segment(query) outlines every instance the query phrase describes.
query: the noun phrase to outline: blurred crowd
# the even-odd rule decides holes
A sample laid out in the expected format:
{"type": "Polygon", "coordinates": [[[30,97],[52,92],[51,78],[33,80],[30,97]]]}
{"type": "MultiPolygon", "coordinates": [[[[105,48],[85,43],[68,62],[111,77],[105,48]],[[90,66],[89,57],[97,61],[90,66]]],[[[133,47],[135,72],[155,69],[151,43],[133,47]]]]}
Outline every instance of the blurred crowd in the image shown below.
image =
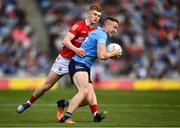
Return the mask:
{"type": "Polygon", "coordinates": [[[96,62],[93,68],[93,75],[95,80],[108,77],[115,77],[146,78],[156,78],[160,79],[163,78],[180,79],[180,39],[179,41],[180,33],[180,25],[179,27],[180,20],[178,15],[180,14],[180,0],[70,0],[38,0],[36,1],[42,14],[49,36],[50,50],[51,55],[43,55],[35,46],[36,41],[33,37],[33,31],[26,20],[26,15],[22,10],[18,9],[14,0],[0,0],[0,70],[1,74],[20,74],[26,71],[31,75],[33,74],[46,73],[51,68],[48,60],[50,56],[56,57],[59,51],[62,47],[62,41],[69,28],[74,22],[85,18],[88,7],[93,3],[101,5],[103,9],[102,17],[100,23],[101,23],[104,18],[108,16],[113,16],[118,18],[120,22],[119,25],[119,31],[110,41],[121,45],[123,50],[123,56],[117,60],[110,60],[103,62],[96,62]]]}
{"type": "Polygon", "coordinates": [[[34,35],[31,27],[28,23],[26,19],[26,14],[23,9],[18,8],[17,3],[15,0],[0,0],[0,76],[5,76],[3,75],[12,76],[27,76],[40,75],[45,73],[49,71],[49,63],[47,57],[47,55],[43,54],[38,49],[36,46],[36,40],[35,40],[33,35],[34,35]]]}

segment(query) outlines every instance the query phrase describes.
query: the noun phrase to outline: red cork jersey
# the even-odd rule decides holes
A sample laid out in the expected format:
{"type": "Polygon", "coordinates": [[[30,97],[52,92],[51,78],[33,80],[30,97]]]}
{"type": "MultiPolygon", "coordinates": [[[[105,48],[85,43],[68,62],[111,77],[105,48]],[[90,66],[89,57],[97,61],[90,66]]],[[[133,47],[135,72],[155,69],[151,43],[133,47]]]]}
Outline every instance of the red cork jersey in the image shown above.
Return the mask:
{"type": "MultiPolygon", "coordinates": [[[[70,28],[69,32],[70,32],[74,35],[75,35],[74,39],[71,41],[74,46],[79,47],[80,47],[81,43],[84,41],[87,36],[89,32],[96,29],[96,27],[91,27],[86,24],[85,20],[82,20],[77,22],[70,28]]],[[[64,46],[60,52],[60,55],[64,57],[65,58],[71,59],[75,54],[73,51],[64,46]]]]}

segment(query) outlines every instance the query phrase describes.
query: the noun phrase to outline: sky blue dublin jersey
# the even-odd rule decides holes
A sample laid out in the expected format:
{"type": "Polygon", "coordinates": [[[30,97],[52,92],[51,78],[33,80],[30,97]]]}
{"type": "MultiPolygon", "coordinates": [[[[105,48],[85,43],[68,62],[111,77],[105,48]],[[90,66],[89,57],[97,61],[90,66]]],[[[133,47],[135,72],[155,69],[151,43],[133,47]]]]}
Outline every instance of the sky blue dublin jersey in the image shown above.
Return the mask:
{"type": "Polygon", "coordinates": [[[107,35],[104,30],[100,27],[99,27],[95,30],[94,30],[88,34],[88,36],[85,40],[81,45],[81,48],[85,50],[86,51],[86,55],[82,57],[78,55],[75,55],[73,58],[75,61],[83,63],[90,68],[97,57],[97,44],[101,44],[106,46],[107,36],[107,35]]]}

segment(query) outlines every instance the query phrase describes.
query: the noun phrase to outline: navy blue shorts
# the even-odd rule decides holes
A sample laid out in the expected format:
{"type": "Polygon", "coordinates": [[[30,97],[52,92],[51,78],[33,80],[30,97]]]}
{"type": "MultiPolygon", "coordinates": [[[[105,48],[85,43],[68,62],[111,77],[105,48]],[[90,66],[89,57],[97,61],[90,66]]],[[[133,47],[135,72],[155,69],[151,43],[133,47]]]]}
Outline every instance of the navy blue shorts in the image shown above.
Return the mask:
{"type": "Polygon", "coordinates": [[[85,64],[80,62],[76,62],[76,61],[72,59],[69,64],[68,69],[69,67],[69,72],[72,84],[73,82],[74,84],[73,80],[73,76],[76,72],[83,71],[88,73],[89,81],[89,83],[92,83],[90,76],[90,68],[85,65],[85,64]]]}

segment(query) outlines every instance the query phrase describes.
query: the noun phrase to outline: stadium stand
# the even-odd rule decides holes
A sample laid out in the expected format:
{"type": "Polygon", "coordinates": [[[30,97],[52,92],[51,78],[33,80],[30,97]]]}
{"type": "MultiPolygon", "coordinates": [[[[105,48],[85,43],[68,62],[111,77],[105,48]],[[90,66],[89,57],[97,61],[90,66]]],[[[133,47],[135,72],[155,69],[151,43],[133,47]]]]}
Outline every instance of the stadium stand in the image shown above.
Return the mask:
{"type": "MultiPolygon", "coordinates": [[[[95,0],[93,2],[102,6],[104,11],[102,19],[108,16],[116,16],[120,21],[118,34],[110,42],[115,42],[120,44],[124,50],[123,55],[119,60],[111,60],[104,62],[97,62],[93,68],[93,73],[97,80],[100,78],[113,77],[119,77],[138,78],[142,79],[147,78],[155,78],[162,79],[160,78],[180,79],[180,43],[179,38],[180,34],[179,21],[178,17],[180,4],[179,0],[112,0],[114,1],[106,0],[97,1],[95,0]],[[108,68],[109,72],[106,72],[108,68]]],[[[54,58],[62,47],[62,40],[70,25],[71,25],[77,20],[84,18],[85,12],[92,1],[88,0],[74,0],[70,1],[64,0],[37,0],[37,2],[49,35],[49,39],[50,53],[54,53],[49,55],[44,55],[35,45],[36,42],[33,38],[33,30],[28,24],[25,18],[26,16],[22,9],[17,9],[17,4],[15,0],[1,0],[0,15],[0,75],[40,75],[45,74],[49,71],[51,62],[48,61],[49,57],[54,58]]]]}
{"type": "Polygon", "coordinates": [[[34,34],[32,28],[28,23],[26,19],[26,14],[23,9],[24,8],[18,8],[17,3],[17,1],[13,0],[1,0],[0,3],[0,56],[0,76],[35,76],[44,74],[48,72],[49,68],[49,62],[45,53],[44,55],[36,46],[36,41],[34,38],[34,34]]]}

